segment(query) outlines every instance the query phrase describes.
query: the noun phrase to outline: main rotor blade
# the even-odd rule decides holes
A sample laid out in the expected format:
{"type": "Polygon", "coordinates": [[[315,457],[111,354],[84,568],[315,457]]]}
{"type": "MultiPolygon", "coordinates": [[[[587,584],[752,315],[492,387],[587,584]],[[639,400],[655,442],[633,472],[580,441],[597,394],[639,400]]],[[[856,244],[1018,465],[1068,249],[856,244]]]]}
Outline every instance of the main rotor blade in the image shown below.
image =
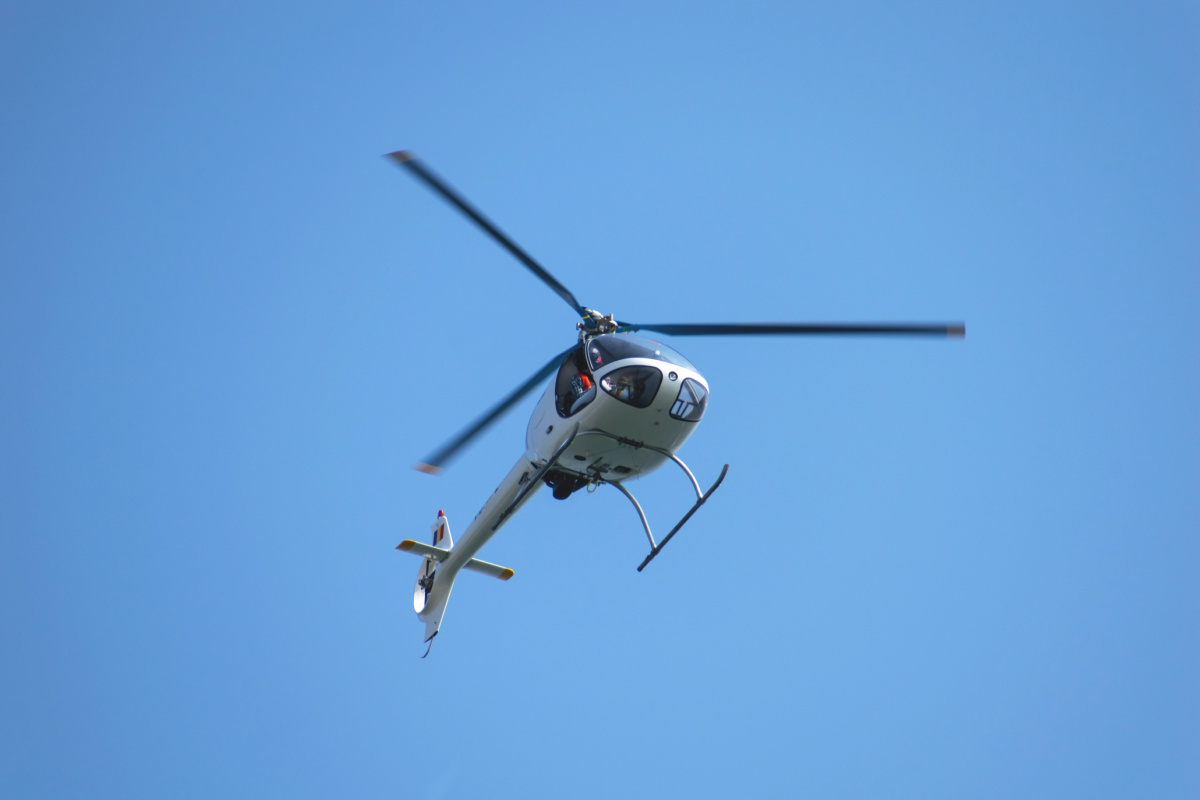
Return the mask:
{"type": "Polygon", "coordinates": [[[399,165],[407,169],[428,186],[456,207],[499,243],[562,298],[584,319],[591,319],[571,292],[464,198],[448,185],[445,181],[419,162],[411,151],[401,150],[386,155],[399,165]]]}
{"type": "Polygon", "coordinates": [[[464,447],[531,391],[536,388],[559,367],[562,362],[579,345],[574,345],[551,359],[537,373],[477,419],[455,437],[421,462],[414,466],[416,470],[430,474],[439,474],[449,461],[464,447]]]}
{"type": "Polygon", "coordinates": [[[873,323],[738,324],[734,323],[682,324],[642,324],[619,322],[619,331],[647,330],[676,336],[707,335],[898,335],[939,336],[958,338],[965,338],[965,323],[919,323],[915,324],[873,323]]]}

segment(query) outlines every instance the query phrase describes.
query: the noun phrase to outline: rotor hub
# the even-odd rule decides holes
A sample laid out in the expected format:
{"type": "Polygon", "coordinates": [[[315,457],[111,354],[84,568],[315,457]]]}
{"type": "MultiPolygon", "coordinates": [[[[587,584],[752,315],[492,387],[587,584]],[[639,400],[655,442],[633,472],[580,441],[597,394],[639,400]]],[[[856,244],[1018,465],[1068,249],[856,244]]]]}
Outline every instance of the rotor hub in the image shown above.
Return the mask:
{"type": "Polygon", "coordinates": [[[585,308],[586,316],[576,326],[580,333],[580,341],[585,342],[589,337],[617,332],[620,326],[615,320],[613,314],[603,315],[599,312],[589,308],[585,308]]]}

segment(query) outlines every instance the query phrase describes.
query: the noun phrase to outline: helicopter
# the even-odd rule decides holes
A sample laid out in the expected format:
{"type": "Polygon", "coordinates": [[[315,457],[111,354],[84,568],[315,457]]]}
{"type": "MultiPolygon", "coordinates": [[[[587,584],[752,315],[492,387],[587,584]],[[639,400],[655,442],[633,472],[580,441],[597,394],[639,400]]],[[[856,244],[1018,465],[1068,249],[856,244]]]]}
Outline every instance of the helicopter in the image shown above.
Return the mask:
{"type": "Polygon", "coordinates": [[[676,454],[705,415],[710,385],[696,367],[675,349],[637,333],[643,331],[673,336],[810,335],[965,337],[964,323],[636,323],[621,321],[582,305],[569,290],[452,187],[406,149],[385,155],[461,212],[527,268],[572,308],[579,318],[576,341],[414,468],[428,474],[438,474],[470,443],[520,401],[551,377],[533,411],[526,430],[525,450],[455,544],[445,512],[440,509],[431,529],[431,545],[405,538],[396,548],[422,557],[413,596],[413,608],[425,628],[426,657],[440,629],[454,581],[463,568],[507,581],[515,571],[474,557],[543,484],[551,488],[555,499],[566,499],[581,489],[610,485],[631,501],[651,548],[637,569],[641,572],[722,484],[730,465],[724,465],[715,481],[704,492],[691,469],[676,454]],[[656,542],[643,508],[624,483],[652,472],[670,461],[677,465],[689,481],[698,499],[669,532],[656,542]]]}

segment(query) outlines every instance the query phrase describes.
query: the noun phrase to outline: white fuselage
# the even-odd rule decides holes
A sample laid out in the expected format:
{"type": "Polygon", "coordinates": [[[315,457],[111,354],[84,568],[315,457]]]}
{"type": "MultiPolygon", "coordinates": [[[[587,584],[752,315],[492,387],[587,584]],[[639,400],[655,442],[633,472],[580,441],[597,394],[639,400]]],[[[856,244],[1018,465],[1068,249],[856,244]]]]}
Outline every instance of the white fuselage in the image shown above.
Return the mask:
{"type": "MultiPolygon", "coordinates": [[[[693,368],[650,359],[626,358],[604,366],[591,374],[598,389],[593,400],[575,413],[565,416],[559,413],[556,401],[556,381],[552,380],[533,411],[526,433],[526,453],[511,470],[461,536],[443,567],[453,574],[486,543],[502,524],[501,516],[538,468],[542,467],[578,425],[574,441],[558,459],[556,469],[613,482],[644,475],[656,469],[668,460],[666,456],[643,445],[674,453],[689,437],[698,423],[679,419],[670,415],[686,378],[698,381],[707,391],[707,384],[701,374],[693,368]],[[600,383],[610,372],[633,366],[648,367],[662,371],[662,381],[652,402],[643,409],[623,402],[600,388],[600,383]]],[[[533,486],[519,504],[524,504],[540,486],[533,486]]]]}
{"type": "Polygon", "coordinates": [[[619,481],[650,473],[666,462],[667,457],[650,449],[622,443],[612,437],[674,453],[690,436],[698,423],[674,418],[670,413],[685,378],[691,378],[707,388],[705,379],[694,369],[650,359],[632,358],[618,361],[595,371],[592,378],[598,385],[610,372],[632,366],[642,366],[660,370],[663,374],[662,382],[653,401],[645,408],[634,408],[599,388],[593,401],[572,415],[565,416],[558,411],[554,381],[549,385],[533,411],[526,433],[526,456],[531,462],[544,463],[578,424],[578,433],[571,445],[558,460],[558,469],[583,475],[593,475],[607,481],[619,481]]]}
{"type": "Polygon", "coordinates": [[[702,417],[709,389],[702,375],[676,353],[647,339],[613,336],[606,352],[596,352],[593,341],[587,345],[588,360],[583,361],[583,349],[567,356],[534,409],[526,434],[526,450],[439,564],[432,591],[427,598],[417,585],[423,601],[417,616],[426,623],[426,641],[430,641],[440,626],[455,576],[519,508],[538,490],[548,470],[570,474],[574,489],[592,480],[616,483],[657,470],[687,440],[702,417]],[[629,342],[641,342],[644,352],[668,354],[667,359],[629,356],[629,342]],[[583,375],[592,388],[576,396],[571,395],[571,382],[583,375]],[[573,434],[574,438],[551,465],[550,461],[573,434]]]}

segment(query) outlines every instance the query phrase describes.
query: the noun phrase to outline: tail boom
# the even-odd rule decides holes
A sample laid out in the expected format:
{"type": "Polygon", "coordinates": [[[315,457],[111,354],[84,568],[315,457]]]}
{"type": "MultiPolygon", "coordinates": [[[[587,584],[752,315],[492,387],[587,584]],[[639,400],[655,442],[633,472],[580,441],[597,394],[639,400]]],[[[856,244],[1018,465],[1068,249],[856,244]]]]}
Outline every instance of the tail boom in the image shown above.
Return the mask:
{"type": "Polygon", "coordinates": [[[465,569],[507,581],[515,574],[512,569],[473,557],[512,515],[540,488],[543,469],[539,469],[523,456],[510,471],[457,542],[453,542],[445,515],[440,511],[433,527],[433,544],[427,545],[411,539],[403,540],[396,548],[423,558],[414,595],[414,608],[420,621],[426,624],[424,641],[429,643],[438,634],[455,578],[460,570],[465,569]]]}

